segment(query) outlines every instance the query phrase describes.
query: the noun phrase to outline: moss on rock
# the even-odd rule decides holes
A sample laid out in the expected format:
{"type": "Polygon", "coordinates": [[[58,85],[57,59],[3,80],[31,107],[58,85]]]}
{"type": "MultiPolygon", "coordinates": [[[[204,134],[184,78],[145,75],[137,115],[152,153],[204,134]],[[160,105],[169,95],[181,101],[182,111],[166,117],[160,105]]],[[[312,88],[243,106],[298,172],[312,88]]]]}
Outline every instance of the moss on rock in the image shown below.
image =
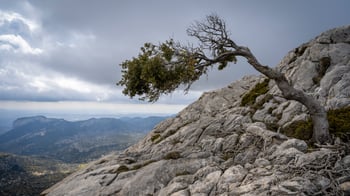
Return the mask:
{"type": "MultiPolygon", "coordinates": [[[[339,137],[343,140],[347,140],[347,142],[350,138],[350,106],[338,109],[332,109],[327,112],[329,124],[329,129],[330,133],[339,137]]],[[[311,139],[313,130],[312,122],[310,118],[305,121],[299,120],[301,121],[296,121],[285,127],[285,128],[281,129],[281,133],[282,133],[290,137],[299,138],[297,139],[307,140],[311,139]]]]}
{"type": "Polygon", "coordinates": [[[330,110],[328,111],[328,115],[329,127],[330,133],[334,134],[342,139],[350,140],[350,106],[347,107],[341,108],[340,109],[330,110]]]}
{"type": "Polygon", "coordinates": [[[241,101],[241,106],[253,106],[257,97],[259,96],[267,93],[269,89],[268,85],[270,80],[269,79],[265,79],[263,82],[256,84],[254,88],[249,91],[249,92],[244,95],[241,101]]]}
{"type": "Polygon", "coordinates": [[[312,138],[313,128],[311,119],[309,119],[305,121],[303,120],[295,121],[290,124],[287,126],[281,129],[281,133],[282,133],[290,137],[291,137],[304,140],[308,140],[312,138]]]}

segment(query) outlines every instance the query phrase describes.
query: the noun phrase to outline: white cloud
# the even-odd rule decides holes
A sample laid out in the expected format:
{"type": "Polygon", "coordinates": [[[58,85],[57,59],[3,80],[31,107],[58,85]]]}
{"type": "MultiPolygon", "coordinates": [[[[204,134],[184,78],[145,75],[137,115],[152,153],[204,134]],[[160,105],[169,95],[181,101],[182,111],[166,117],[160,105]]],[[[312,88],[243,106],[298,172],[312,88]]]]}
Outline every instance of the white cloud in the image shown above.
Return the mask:
{"type": "Polygon", "coordinates": [[[64,76],[57,73],[50,73],[47,75],[42,74],[44,73],[39,73],[31,75],[23,72],[17,72],[16,76],[18,83],[17,85],[23,88],[31,89],[31,92],[33,95],[42,93],[45,94],[49,94],[54,97],[67,99],[68,100],[80,100],[101,101],[105,101],[111,99],[113,94],[116,92],[108,86],[98,85],[85,81],[75,78],[64,76]]]}
{"type": "Polygon", "coordinates": [[[27,27],[28,25],[29,30],[32,32],[39,29],[40,25],[36,22],[32,20],[28,19],[24,17],[20,14],[13,12],[4,12],[0,10],[0,26],[1,26],[7,23],[11,23],[18,22],[18,21],[24,23],[27,27]]]}
{"type": "Polygon", "coordinates": [[[29,43],[25,40],[19,35],[7,34],[5,35],[0,35],[0,49],[3,50],[12,50],[16,53],[20,52],[25,54],[29,54],[38,55],[42,53],[43,51],[43,50],[39,48],[35,48],[31,47],[29,43]]]}
{"type": "Polygon", "coordinates": [[[23,66],[18,66],[17,64],[9,63],[3,66],[0,70],[0,77],[3,79],[0,82],[0,97],[4,99],[6,94],[15,94],[18,96],[18,100],[24,100],[33,97],[41,97],[41,99],[56,100],[79,100],[102,101],[109,100],[115,92],[114,90],[107,86],[94,84],[77,78],[66,76],[56,72],[48,70],[44,72],[35,64],[23,64],[23,66]]]}

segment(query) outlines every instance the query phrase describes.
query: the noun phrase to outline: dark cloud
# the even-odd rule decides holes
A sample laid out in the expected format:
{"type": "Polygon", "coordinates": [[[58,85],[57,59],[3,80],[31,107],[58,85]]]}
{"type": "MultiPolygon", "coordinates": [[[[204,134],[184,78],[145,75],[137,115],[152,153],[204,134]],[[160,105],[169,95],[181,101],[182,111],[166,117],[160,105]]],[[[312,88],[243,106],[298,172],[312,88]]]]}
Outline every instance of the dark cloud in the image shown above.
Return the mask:
{"type": "MultiPolygon", "coordinates": [[[[350,2],[346,0],[338,0],[330,2],[325,0],[295,1],[281,1],[277,0],[261,1],[242,1],[222,0],[218,1],[200,0],[189,1],[183,0],[178,1],[158,0],[142,1],[130,0],[116,1],[112,0],[96,1],[91,0],[29,1],[0,1],[0,12],[8,14],[16,14],[17,18],[0,23],[0,75],[3,79],[0,83],[0,100],[26,100],[90,100],[127,101],[120,93],[120,87],[116,87],[115,83],[120,79],[120,71],[118,64],[125,60],[137,55],[140,47],[144,42],[161,42],[171,37],[177,40],[185,42],[194,40],[186,36],[186,29],[193,21],[202,19],[205,15],[216,13],[223,17],[226,21],[233,38],[240,44],[249,46],[262,63],[273,66],[290,50],[307,41],[325,30],[350,23],[350,15],[348,11],[350,2]],[[63,78],[71,85],[76,85],[76,88],[66,88],[59,83],[64,83],[63,78]],[[78,88],[87,88],[79,92],[78,88]],[[36,25],[35,29],[30,25],[36,25]]],[[[204,91],[224,86],[244,75],[257,73],[242,59],[236,65],[232,65],[226,70],[219,72],[215,69],[193,85],[193,90],[204,91]]],[[[162,98],[161,102],[186,102],[178,92],[171,96],[162,98]],[[168,97],[179,100],[175,101],[169,101],[168,97]]],[[[199,93],[195,92],[192,98],[198,97],[199,93]]]]}

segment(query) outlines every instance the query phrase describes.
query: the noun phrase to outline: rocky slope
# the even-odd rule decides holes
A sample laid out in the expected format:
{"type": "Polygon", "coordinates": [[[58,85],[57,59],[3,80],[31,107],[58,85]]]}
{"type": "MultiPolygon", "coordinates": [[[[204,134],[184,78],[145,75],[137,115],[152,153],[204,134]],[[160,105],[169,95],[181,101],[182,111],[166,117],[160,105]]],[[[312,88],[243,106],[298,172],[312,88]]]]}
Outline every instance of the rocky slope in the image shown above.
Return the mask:
{"type": "MultiPolygon", "coordinates": [[[[302,140],[289,137],[281,133],[307,139],[308,129],[308,115],[306,109],[300,103],[284,100],[274,82],[259,76],[249,76],[226,87],[212,92],[204,93],[199,100],[190,105],[175,117],[167,119],[154,128],[143,140],[119,154],[112,154],[90,164],[87,168],[73,174],[43,193],[49,195],[169,195],[175,196],[198,195],[333,195],[350,194],[350,168],[349,137],[346,126],[341,129],[339,124],[335,124],[332,132],[337,136],[333,145],[323,146],[313,146],[302,140]]],[[[295,87],[305,90],[319,100],[329,110],[335,112],[336,116],[342,117],[342,125],[349,121],[350,91],[350,25],[328,31],[288,53],[277,67],[286,74],[295,87]]]]}

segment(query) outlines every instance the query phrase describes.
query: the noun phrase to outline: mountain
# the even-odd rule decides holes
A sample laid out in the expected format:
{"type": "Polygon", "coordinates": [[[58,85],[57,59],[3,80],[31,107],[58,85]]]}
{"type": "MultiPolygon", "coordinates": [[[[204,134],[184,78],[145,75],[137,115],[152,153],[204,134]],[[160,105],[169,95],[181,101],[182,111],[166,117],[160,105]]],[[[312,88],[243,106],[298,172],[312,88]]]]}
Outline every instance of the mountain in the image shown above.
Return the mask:
{"type": "Polygon", "coordinates": [[[44,156],[71,163],[79,163],[98,158],[102,155],[112,151],[123,150],[140,139],[159,122],[166,117],[128,118],[119,119],[109,118],[103,118],[97,119],[93,118],[88,120],[71,122],[61,119],[47,118],[43,116],[30,117],[20,118],[14,121],[12,129],[4,134],[0,136],[0,151],[21,155],[37,155],[44,156]]]}
{"type": "Polygon", "coordinates": [[[35,157],[21,156],[4,153],[0,153],[0,195],[13,195],[24,195],[28,196],[35,195],[39,195],[43,190],[61,180],[66,176],[78,169],[79,165],[75,164],[67,164],[56,160],[45,158],[39,157],[35,157]]]}
{"type": "Polygon", "coordinates": [[[284,73],[291,84],[319,100],[328,111],[328,116],[334,143],[325,145],[314,145],[308,141],[312,128],[306,108],[297,102],[284,99],[273,80],[268,80],[262,76],[247,76],[222,89],[205,93],[196,101],[175,116],[160,123],[143,139],[119,154],[111,154],[91,163],[88,167],[76,172],[42,193],[47,196],[74,195],[147,195],[170,196],[207,195],[261,195],[350,195],[350,93],[350,25],[327,31],[308,42],[290,51],[276,68],[284,73]]]}

